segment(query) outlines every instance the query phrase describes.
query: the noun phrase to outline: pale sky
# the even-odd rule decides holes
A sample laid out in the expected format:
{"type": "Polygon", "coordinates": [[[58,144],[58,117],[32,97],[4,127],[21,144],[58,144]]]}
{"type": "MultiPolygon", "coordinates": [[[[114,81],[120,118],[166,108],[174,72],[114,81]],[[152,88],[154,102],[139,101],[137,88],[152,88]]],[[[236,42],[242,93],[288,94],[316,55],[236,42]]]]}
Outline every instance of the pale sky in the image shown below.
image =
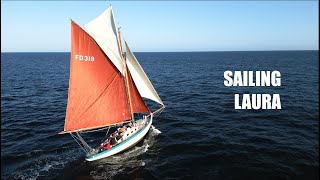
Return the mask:
{"type": "MultiPolygon", "coordinates": [[[[201,1],[116,1],[111,1],[117,26],[121,26],[122,34],[131,47],[133,51],[152,51],[157,52],[166,51],[233,51],[278,50],[318,50],[318,19],[318,1],[201,1]]],[[[1,52],[70,52],[70,18],[82,26],[93,19],[109,7],[110,1],[71,1],[67,2],[61,1],[1,1],[1,52]]]]}

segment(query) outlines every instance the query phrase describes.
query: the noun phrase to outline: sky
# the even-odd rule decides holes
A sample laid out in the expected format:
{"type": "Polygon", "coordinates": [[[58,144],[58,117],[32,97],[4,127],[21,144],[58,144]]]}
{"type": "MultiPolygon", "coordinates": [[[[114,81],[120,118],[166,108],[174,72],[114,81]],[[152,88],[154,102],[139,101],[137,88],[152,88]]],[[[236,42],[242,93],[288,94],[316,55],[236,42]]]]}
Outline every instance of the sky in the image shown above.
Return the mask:
{"type": "Polygon", "coordinates": [[[318,20],[319,16],[317,1],[200,1],[66,1],[1,1],[1,52],[69,52],[71,44],[70,19],[82,26],[96,17],[112,4],[116,22],[121,28],[122,35],[131,47],[132,51],[139,52],[166,52],[189,51],[248,51],[271,50],[318,50],[319,28],[318,20]]]}

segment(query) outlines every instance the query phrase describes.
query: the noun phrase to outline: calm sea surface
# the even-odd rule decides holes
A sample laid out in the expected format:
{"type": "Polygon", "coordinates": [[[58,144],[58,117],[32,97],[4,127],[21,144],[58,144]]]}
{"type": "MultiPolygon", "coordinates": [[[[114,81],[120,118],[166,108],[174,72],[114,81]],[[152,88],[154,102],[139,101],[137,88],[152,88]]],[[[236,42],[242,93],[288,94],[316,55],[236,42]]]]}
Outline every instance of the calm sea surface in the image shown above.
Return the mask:
{"type": "MultiPolygon", "coordinates": [[[[63,130],[66,105],[67,105],[70,53],[1,53],[1,179],[166,179],[266,179],[319,179],[319,106],[318,51],[270,51],[268,52],[225,52],[171,53],[135,53],[138,59],[167,107],[155,120],[146,138],[134,148],[115,156],[93,162],[86,162],[82,151],[70,135],[58,135],[57,133],[63,130]],[[225,87],[223,74],[225,70],[280,71],[282,85],[278,87],[225,87]],[[280,94],[282,110],[234,110],[234,93],[280,94]]],[[[106,132],[85,133],[83,137],[93,145],[99,142],[106,132]]]]}

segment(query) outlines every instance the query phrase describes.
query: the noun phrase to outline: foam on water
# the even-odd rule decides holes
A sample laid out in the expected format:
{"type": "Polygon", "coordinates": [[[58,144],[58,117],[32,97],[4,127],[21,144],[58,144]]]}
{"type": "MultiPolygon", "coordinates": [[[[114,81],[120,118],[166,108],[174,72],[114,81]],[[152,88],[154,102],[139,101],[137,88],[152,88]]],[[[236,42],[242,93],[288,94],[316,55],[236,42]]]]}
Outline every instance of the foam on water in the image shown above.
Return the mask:
{"type": "Polygon", "coordinates": [[[163,132],[161,132],[161,131],[157,129],[152,125],[151,128],[152,132],[157,135],[163,132]]]}
{"type": "Polygon", "coordinates": [[[76,160],[79,156],[75,156],[75,154],[78,154],[78,150],[74,151],[70,151],[63,154],[52,153],[52,154],[46,156],[42,155],[38,156],[37,154],[34,154],[34,152],[42,152],[42,150],[34,150],[31,157],[31,153],[28,153],[28,155],[32,160],[28,163],[24,165],[11,175],[13,178],[18,179],[35,179],[46,176],[46,175],[51,174],[52,176],[57,175],[57,173],[65,167],[65,165],[72,161],[76,160]]]}
{"type": "Polygon", "coordinates": [[[145,166],[145,162],[141,161],[141,166],[145,166]]]}

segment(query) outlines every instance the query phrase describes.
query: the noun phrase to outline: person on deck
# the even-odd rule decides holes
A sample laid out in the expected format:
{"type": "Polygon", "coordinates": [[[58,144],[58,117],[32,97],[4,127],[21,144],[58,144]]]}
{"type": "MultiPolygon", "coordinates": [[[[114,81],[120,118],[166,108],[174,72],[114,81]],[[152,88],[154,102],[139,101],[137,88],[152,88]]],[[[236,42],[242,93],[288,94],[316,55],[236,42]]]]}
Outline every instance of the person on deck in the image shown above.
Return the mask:
{"type": "Polygon", "coordinates": [[[120,134],[120,132],[116,135],[115,139],[117,142],[118,143],[122,141],[122,139],[123,133],[120,134]]]}
{"type": "Polygon", "coordinates": [[[122,136],[123,136],[127,129],[124,125],[123,127],[119,128],[118,129],[119,135],[122,136]]]}
{"type": "Polygon", "coordinates": [[[116,135],[117,135],[117,131],[113,133],[110,135],[110,141],[111,145],[113,145],[117,144],[116,135]]]}
{"type": "Polygon", "coordinates": [[[108,141],[104,143],[104,149],[107,150],[111,148],[111,145],[109,141],[108,141]]]}

